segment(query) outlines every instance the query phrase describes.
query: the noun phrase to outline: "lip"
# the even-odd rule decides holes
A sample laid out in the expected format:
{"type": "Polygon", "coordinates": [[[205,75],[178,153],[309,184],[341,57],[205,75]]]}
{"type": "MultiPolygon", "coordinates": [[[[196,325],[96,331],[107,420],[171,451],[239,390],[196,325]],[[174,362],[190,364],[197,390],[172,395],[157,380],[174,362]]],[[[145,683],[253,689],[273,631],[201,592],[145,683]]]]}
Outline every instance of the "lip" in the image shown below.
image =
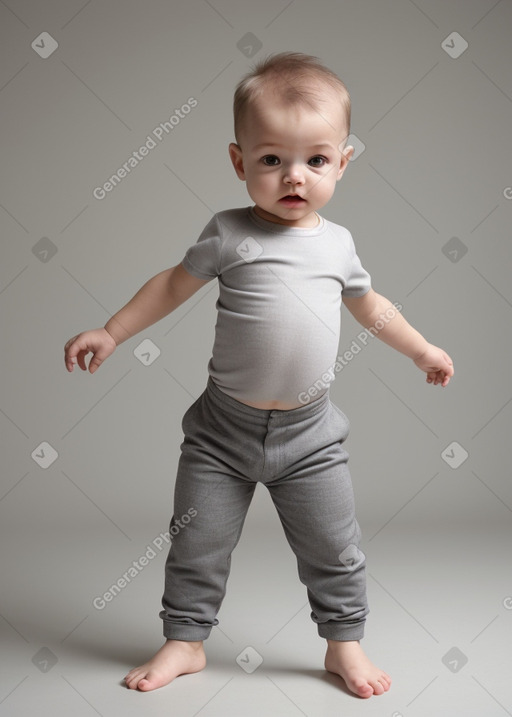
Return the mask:
{"type": "Polygon", "coordinates": [[[298,195],[290,194],[283,197],[279,200],[279,202],[289,207],[301,206],[306,203],[306,200],[298,195]]]}

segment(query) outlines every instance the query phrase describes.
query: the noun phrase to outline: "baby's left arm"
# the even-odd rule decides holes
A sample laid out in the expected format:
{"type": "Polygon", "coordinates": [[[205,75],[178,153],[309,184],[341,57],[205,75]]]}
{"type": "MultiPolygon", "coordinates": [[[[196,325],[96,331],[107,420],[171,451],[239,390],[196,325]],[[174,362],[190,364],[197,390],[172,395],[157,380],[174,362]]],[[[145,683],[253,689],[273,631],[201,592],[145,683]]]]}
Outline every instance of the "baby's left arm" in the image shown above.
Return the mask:
{"type": "Polygon", "coordinates": [[[363,297],[343,297],[343,302],[357,321],[373,334],[389,345],[412,359],[417,366],[427,374],[426,383],[440,384],[445,387],[454,373],[453,363],[450,357],[441,349],[431,344],[407,322],[398,310],[389,300],[370,289],[363,297]]]}

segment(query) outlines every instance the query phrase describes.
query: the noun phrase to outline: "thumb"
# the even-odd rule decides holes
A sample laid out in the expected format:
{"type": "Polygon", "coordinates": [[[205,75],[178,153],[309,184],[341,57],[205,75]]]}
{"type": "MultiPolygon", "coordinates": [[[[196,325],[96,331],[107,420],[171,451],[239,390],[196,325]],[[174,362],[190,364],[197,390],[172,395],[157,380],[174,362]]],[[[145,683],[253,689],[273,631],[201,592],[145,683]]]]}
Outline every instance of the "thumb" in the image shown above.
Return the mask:
{"type": "Polygon", "coordinates": [[[112,353],[110,350],[106,350],[104,347],[100,347],[94,354],[90,361],[89,366],[89,370],[90,374],[95,373],[107,357],[112,353]]]}

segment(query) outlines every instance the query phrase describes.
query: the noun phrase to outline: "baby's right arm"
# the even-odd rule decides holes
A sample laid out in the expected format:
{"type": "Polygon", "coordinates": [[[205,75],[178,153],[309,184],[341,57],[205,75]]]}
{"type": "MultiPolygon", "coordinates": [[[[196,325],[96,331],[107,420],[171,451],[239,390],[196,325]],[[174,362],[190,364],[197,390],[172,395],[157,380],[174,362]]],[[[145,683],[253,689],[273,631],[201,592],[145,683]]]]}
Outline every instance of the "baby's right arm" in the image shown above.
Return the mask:
{"type": "Polygon", "coordinates": [[[168,315],[189,298],[210,280],[200,279],[190,274],[181,264],[161,272],[149,280],[124,307],[109,319],[104,328],[81,333],[69,340],[65,346],[65,364],[68,371],[72,372],[76,362],[82,370],[86,371],[85,356],[91,351],[93,355],[89,363],[90,374],[94,373],[105,359],[110,356],[119,344],[168,315]]]}

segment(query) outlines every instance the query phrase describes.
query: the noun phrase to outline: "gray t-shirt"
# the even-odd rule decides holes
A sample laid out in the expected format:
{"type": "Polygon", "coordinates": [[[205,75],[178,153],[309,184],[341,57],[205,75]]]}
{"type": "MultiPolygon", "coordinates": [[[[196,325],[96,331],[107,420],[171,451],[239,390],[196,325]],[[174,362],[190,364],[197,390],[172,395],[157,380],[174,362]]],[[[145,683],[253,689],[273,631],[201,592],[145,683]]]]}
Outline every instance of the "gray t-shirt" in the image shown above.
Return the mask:
{"type": "Polygon", "coordinates": [[[339,344],[342,294],[349,297],[360,297],[370,289],[371,279],[357,256],[351,234],[347,229],[320,217],[320,224],[313,228],[290,227],[262,219],[254,211],[253,206],[222,211],[214,215],[197,240],[187,251],[182,263],[189,273],[201,279],[219,278],[219,289],[214,347],[207,369],[215,384],[225,393],[237,400],[255,402],[278,400],[291,404],[301,403],[301,398],[335,363],[339,344]]]}

